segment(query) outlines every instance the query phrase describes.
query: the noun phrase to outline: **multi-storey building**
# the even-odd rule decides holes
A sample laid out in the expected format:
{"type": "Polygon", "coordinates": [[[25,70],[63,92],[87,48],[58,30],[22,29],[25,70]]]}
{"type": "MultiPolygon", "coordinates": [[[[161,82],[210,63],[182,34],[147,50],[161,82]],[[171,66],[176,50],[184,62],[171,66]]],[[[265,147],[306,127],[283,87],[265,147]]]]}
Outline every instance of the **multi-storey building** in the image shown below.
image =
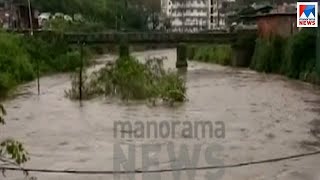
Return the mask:
{"type": "Polygon", "coordinates": [[[171,26],[171,30],[175,32],[195,32],[207,29],[207,22],[208,14],[206,2],[208,0],[163,0],[163,11],[170,20],[171,26]]]}
{"type": "Polygon", "coordinates": [[[171,30],[177,32],[196,32],[204,30],[210,30],[221,29],[225,28],[226,24],[226,13],[223,9],[229,2],[233,2],[236,0],[162,0],[162,12],[170,19],[171,25],[171,30]]]}
{"type": "Polygon", "coordinates": [[[225,29],[227,25],[226,22],[226,17],[227,19],[226,12],[227,14],[226,9],[230,4],[235,2],[235,0],[208,0],[208,10],[209,14],[208,19],[208,29],[213,30],[225,29]]]}

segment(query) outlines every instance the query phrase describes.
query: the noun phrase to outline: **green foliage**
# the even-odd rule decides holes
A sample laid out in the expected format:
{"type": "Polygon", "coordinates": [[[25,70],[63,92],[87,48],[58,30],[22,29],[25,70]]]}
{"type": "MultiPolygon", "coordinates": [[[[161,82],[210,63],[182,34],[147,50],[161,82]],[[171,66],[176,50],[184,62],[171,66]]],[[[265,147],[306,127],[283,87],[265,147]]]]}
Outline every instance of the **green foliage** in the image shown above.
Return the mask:
{"type": "MultiPolygon", "coordinates": [[[[11,165],[15,163],[18,165],[22,164],[28,161],[29,160],[28,156],[28,152],[26,151],[21,143],[12,139],[9,139],[2,142],[0,142],[0,164],[3,163],[7,164],[9,163],[11,165]],[[14,161],[14,163],[11,163],[10,159],[14,161]]],[[[6,115],[6,112],[3,105],[1,103],[0,105],[0,124],[5,124],[4,117],[2,117],[6,115]]]]}
{"type": "Polygon", "coordinates": [[[192,50],[192,54],[189,54],[189,59],[194,60],[205,62],[215,63],[225,65],[230,65],[231,63],[232,55],[232,51],[231,46],[227,45],[211,45],[209,46],[196,46],[198,47],[193,46],[191,52],[192,50]]]}
{"type": "MultiPolygon", "coordinates": [[[[162,66],[162,61],[158,60],[148,60],[146,64],[142,64],[132,57],[123,57],[116,61],[115,65],[108,65],[104,68],[94,73],[90,77],[90,81],[86,76],[83,89],[84,97],[92,98],[103,93],[107,96],[111,97],[115,96],[120,98],[123,100],[147,100],[145,99],[153,100],[160,99],[164,101],[172,103],[175,102],[182,102],[186,100],[185,94],[186,92],[186,86],[184,80],[177,74],[172,72],[170,73],[165,71],[162,66]]],[[[66,96],[72,99],[77,99],[79,92],[79,76],[74,76],[71,90],[66,91],[66,96]]]]}
{"type": "Polygon", "coordinates": [[[30,80],[34,78],[34,72],[31,64],[28,58],[27,52],[21,46],[21,42],[19,37],[14,35],[10,35],[6,33],[0,33],[0,92],[4,93],[11,88],[16,84],[21,82],[30,80]]]}
{"type": "MultiPolygon", "coordinates": [[[[4,32],[0,32],[0,96],[5,96],[10,89],[14,88],[17,84],[32,80],[34,79],[39,64],[39,68],[40,74],[45,74],[55,72],[62,72],[73,71],[80,66],[81,60],[79,50],[73,48],[63,41],[57,38],[48,39],[44,38],[28,37],[11,34],[4,32]]],[[[91,54],[89,49],[85,49],[84,54],[84,63],[89,65],[88,59],[91,54]]]]}
{"type": "Polygon", "coordinates": [[[0,157],[7,157],[11,160],[12,160],[19,165],[24,163],[28,161],[28,154],[21,143],[12,139],[9,139],[2,142],[1,141],[0,148],[0,157]]]}
{"type": "MultiPolygon", "coordinates": [[[[146,21],[148,16],[148,12],[154,12],[154,7],[147,4],[136,1],[120,0],[96,0],[92,1],[84,0],[33,0],[32,3],[35,7],[43,12],[50,12],[54,13],[59,12],[68,14],[72,15],[77,14],[83,15],[86,20],[84,24],[77,26],[72,26],[74,27],[78,27],[83,30],[87,28],[90,31],[94,31],[93,29],[99,30],[114,29],[141,30],[147,30],[147,25],[146,21]],[[93,23],[87,23],[89,22],[95,22],[93,23]]],[[[59,22],[57,27],[64,29],[68,26],[68,23],[63,22],[59,22]]],[[[73,30],[78,30],[75,28],[73,28],[73,30]]]]}
{"type": "Polygon", "coordinates": [[[256,46],[254,54],[252,59],[251,68],[256,70],[260,72],[272,72],[271,65],[272,54],[273,48],[272,43],[267,40],[259,39],[258,39],[256,43],[256,46]]]}
{"type": "Polygon", "coordinates": [[[285,54],[284,58],[286,63],[283,67],[283,68],[288,76],[294,78],[305,77],[306,75],[311,73],[317,69],[315,69],[316,65],[316,30],[314,29],[304,29],[304,30],[292,37],[289,41],[287,46],[285,50],[285,54]]]}
{"type": "Polygon", "coordinates": [[[0,75],[0,97],[3,96],[7,95],[8,91],[17,84],[16,80],[11,73],[5,72],[1,72],[0,75]]]}
{"type": "Polygon", "coordinates": [[[280,37],[273,37],[269,40],[258,39],[256,45],[255,51],[252,62],[251,68],[259,71],[268,72],[281,73],[286,75],[292,78],[304,80],[316,83],[320,78],[316,72],[316,31],[312,29],[303,29],[302,31],[296,34],[288,39],[284,39],[280,37]]]}
{"type": "Polygon", "coordinates": [[[169,73],[166,75],[162,77],[158,85],[160,89],[160,96],[163,100],[171,103],[174,102],[184,102],[186,99],[186,94],[185,96],[186,91],[186,87],[185,82],[178,74],[174,73],[169,73]]]}
{"type": "Polygon", "coordinates": [[[286,49],[287,40],[278,36],[274,36],[276,37],[273,37],[269,40],[258,39],[256,43],[255,53],[254,53],[252,62],[250,67],[253,69],[264,72],[267,72],[280,73],[284,70],[282,70],[283,64],[285,61],[283,61],[284,53],[285,47],[286,49]]]}
{"type": "MultiPolygon", "coordinates": [[[[92,76],[92,78],[83,71],[82,76],[82,84],[81,88],[82,94],[82,99],[85,100],[91,99],[96,97],[104,93],[103,88],[104,87],[99,86],[97,77],[92,76]]],[[[77,100],[80,99],[80,91],[80,72],[78,69],[78,72],[71,75],[72,83],[71,89],[67,90],[65,90],[65,97],[67,97],[73,100],[77,100]]]]}
{"type": "Polygon", "coordinates": [[[78,21],[69,21],[65,20],[62,18],[54,18],[56,19],[51,19],[45,23],[44,28],[45,29],[49,30],[53,30],[57,32],[63,33],[64,32],[97,32],[102,31],[106,29],[105,26],[101,23],[97,22],[93,20],[89,21],[89,20],[82,21],[76,22],[78,21]]]}

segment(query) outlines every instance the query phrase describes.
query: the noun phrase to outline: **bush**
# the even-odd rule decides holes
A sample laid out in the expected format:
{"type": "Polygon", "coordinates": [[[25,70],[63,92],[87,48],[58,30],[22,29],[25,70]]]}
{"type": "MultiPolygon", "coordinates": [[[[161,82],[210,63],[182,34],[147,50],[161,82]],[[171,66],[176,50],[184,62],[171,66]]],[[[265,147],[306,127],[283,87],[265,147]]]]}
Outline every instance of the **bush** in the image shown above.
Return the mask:
{"type": "Polygon", "coordinates": [[[271,57],[271,52],[272,50],[271,43],[269,43],[269,41],[261,39],[258,39],[256,43],[255,51],[253,56],[252,61],[250,68],[254,69],[261,72],[271,72],[270,66],[269,65],[271,57]]]}
{"type": "Polygon", "coordinates": [[[303,29],[302,31],[287,39],[279,37],[273,37],[269,40],[258,39],[257,41],[255,50],[251,66],[251,68],[258,71],[279,73],[287,75],[289,77],[303,80],[316,83],[319,82],[320,77],[316,72],[316,30],[312,29],[303,29]]]}
{"type": "Polygon", "coordinates": [[[281,68],[283,63],[283,55],[284,49],[286,45],[286,40],[278,36],[274,36],[269,40],[258,39],[256,43],[256,46],[251,65],[251,68],[261,72],[266,72],[271,73],[269,72],[278,73],[282,72],[281,68]]]}
{"type": "Polygon", "coordinates": [[[7,72],[0,72],[0,95],[6,95],[9,90],[17,84],[16,80],[15,79],[12,75],[13,74],[11,74],[7,72]]]}
{"type": "Polygon", "coordinates": [[[285,59],[286,64],[283,65],[284,72],[290,77],[295,78],[299,78],[302,74],[306,73],[310,73],[314,71],[315,71],[316,61],[316,30],[312,29],[303,29],[302,31],[291,38],[289,40],[288,44],[286,48],[284,59],[285,59]]]}
{"type": "MultiPolygon", "coordinates": [[[[85,86],[95,87],[89,91],[83,91],[88,94],[84,97],[93,97],[102,93],[108,96],[114,96],[119,97],[123,100],[153,100],[160,99],[164,101],[172,103],[175,102],[182,102],[186,100],[185,94],[186,92],[186,88],[184,80],[176,73],[170,73],[163,71],[162,62],[158,60],[148,60],[146,64],[142,64],[132,57],[127,57],[118,59],[114,66],[107,65],[106,67],[92,74],[88,83],[84,83],[85,86]]],[[[79,96],[71,94],[75,93],[79,94],[79,80],[74,78],[71,90],[66,91],[66,96],[72,99],[79,96]]],[[[84,87],[84,89],[89,89],[89,87],[84,87]]]]}
{"type": "MultiPolygon", "coordinates": [[[[192,47],[192,53],[188,55],[190,59],[204,62],[208,62],[220,64],[224,65],[228,65],[231,63],[232,55],[232,51],[231,46],[227,45],[214,45],[210,46],[204,46],[192,47]],[[190,56],[192,55],[193,57],[190,56]]],[[[189,46],[189,52],[191,48],[189,46]]]]}
{"type": "Polygon", "coordinates": [[[1,78],[0,85],[0,92],[5,93],[11,88],[18,83],[34,79],[34,72],[31,64],[28,58],[27,53],[24,49],[20,46],[21,42],[18,36],[10,35],[6,33],[0,33],[0,74],[1,78]]]}
{"type": "MultiPolygon", "coordinates": [[[[83,71],[82,84],[81,88],[82,94],[82,99],[85,100],[91,99],[95,97],[104,93],[103,88],[98,85],[96,77],[95,79],[91,78],[83,71]]],[[[67,97],[73,100],[77,100],[80,99],[80,91],[79,93],[80,87],[80,71],[78,70],[79,71],[71,75],[72,83],[72,88],[68,90],[65,91],[65,97],[67,97]]]]}
{"type": "Polygon", "coordinates": [[[160,89],[160,96],[164,101],[169,102],[182,102],[186,100],[186,96],[185,95],[186,91],[186,87],[185,82],[178,74],[174,73],[169,73],[162,77],[158,85],[160,89]]]}
{"type": "MultiPolygon", "coordinates": [[[[31,37],[12,34],[4,32],[0,32],[0,79],[1,77],[0,86],[0,96],[4,95],[12,88],[16,85],[23,82],[33,80],[35,77],[35,73],[37,70],[37,64],[39,64],[40,75],[54,72],[59,72],[74,71],[81,64],[79,50],[75,49],[57,37],[47,36],[41,37],[31,37]]],[[[91,54],[88,49],[84,49],[84,64],[89,64],[88,59],[91,54]]]]}

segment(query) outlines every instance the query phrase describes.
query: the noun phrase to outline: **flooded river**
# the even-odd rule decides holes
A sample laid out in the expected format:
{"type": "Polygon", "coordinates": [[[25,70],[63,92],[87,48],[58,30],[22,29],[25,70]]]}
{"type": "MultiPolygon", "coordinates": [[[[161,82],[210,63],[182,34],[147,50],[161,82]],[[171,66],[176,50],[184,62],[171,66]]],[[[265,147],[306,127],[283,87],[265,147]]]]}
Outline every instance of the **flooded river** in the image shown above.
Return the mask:
{"type": "MultiPolygon", "coordinates": [[[[41,96],[37,95],[36,81],[20,87],[19,96],[4,103],[8,112],[6,127],[0,127],[0,132],[9,137],[13,137],[24,143],[30,154],[31,159],[25,166],[29,168],[38,168],[68,170],[109,171],[113,170],[114,159],[118,157],[114,153],[114,144],[134,144],[137,148],[135,159],[136,169],[143,169],[141,147],[145,144],[151,144],[162,149],[158,153],[149,155],[159,160],[159,167],[152,167],[151,170],[160,169],[170,169],[173,162],[178,160],[169,160],[170,152],[166,148],[171,142],[178,148],[181,144],[187,146],[190,156],[197,151],[201,151],[197,166],[209,166],[204,151],[213,143],[222,148],[213,155],[224,165],[262,160],[303,153],[312,152],[320,149],[320,89],[311,85],[276,75],[269,75],[257,73],[246,69],[239,69],[195,62],[189,62],[189,68],[186,76],[188,89],[187,94],[189,101],[183,105],[174,107],[160,106],[153,107],[145,104],[126,104],[116,101],[106,100],[102,98],[84,102],[81,108],[78,102],[74,102],[64,97],[64,91],[70,87],[70,77],[66,74],[55,75],[41,78],[41,96]],[[200,121],[223,122],[225,126],[225,138],[201,139],[184,137],[178,130],[176,138],[134,139],[114,139],[114,121],[176,121],[176,120],[189,122],[200,121]]],[[[317,155],[279,162],[224,169],[216,179],[227,180],[299,180],[320,180],[320,155],[317,155]]],[[[85,175],[45,174],[31,173],[40,180],[103,180],[116,179],[111,175],[85,175]]],[[[176,56],[175,49],[149,51],[133,54],[141,59],[150,56],[168,56],[165,67],[174,68],[176,56]]],[[[7,178],[0,176],[0,179],[18,180],[24,179],[22,173],[6,172],[7,178]]],[[[194,179],[206,179],[207,170],[198,170],[194,179]]],[[[173,180],[175,176],[170,171],[160,174],[161,179],[173,180]]],[[[190,174],[181,171],[181,179],[192,179],[190,174]]],[[[113,57],[103,57],[99,60],[104,61],[113,57]]],[[[142,179],[142,175],[136,175],[136,179],[142,179]]],[[[121,179],[129,179],[125,175],[121,179]]],[[[124,146],[122,151],[129,149],[124,146]]]]}

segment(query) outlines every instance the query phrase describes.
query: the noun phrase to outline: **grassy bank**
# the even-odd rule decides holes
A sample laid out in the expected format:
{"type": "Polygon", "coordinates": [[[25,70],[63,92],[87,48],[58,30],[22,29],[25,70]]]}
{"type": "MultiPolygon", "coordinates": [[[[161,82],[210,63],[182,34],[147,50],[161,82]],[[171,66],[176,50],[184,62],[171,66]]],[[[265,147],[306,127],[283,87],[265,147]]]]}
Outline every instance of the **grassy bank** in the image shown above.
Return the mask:
{"type": "Polygon", "coordinates": [[[231,64],[232,56],[232,50],[230,45],[209,45],[205,46],[190,46],[188,49],[188,59],[191,60],[195,60],[203,62],[215,63],[225,65],[229,65],[231,64]]]}
{"type": "MultiPolygon", "coordinates": [[[[303,29],[302,31],[289,38],[283,38],[278,36],[274,36],[269,39],[257,39],[253,36],[249,35],[240,37],[234,45],[235,49],[248,51],[248,56],[241,57],[237,59],[243,59],[246,61],[240,64],[245,67],[249,67],[254,70],[261,72],[281,74],[294,79],[298,79],[316,84],[320,84],[320,68],[316,69],[316,40],[317,34],[316,29],[303,29]],[[252,58],[246,58],[252,56],[252,58]]],[[[189,60],[194,60],[225,65],[232,65],[233,52],[230,45],[211,45],[209,46],[189,46],[188,53],[189,60]]],[[[237,56],[242,56],[238,52],[237,56]]]]}
{"type": "MultiPolygon", "coordinates": [[[[58,39],[45,39],[29,37],[4,32],[0,32],[0,96],[3,97],[12,89],[17,85],[24,82],[30,81],[36,78],[38,66],[40,75],[44,75],[49,73],[75,71],[80,64],[80,53],[78,49],[69,45],[58,39]]],[[[85,60],[86,62],[91,53],[87,50],[85,50],[85,60]]]]}
{"type": "Polygon", "coordinates": [[[305,29],[290,38],[285,39],[277,36],[273,37],[269,40],[257,39],[256,44],[255,51],[252,60],[250,68],[259,71],[259,72],[276,73],[282,74],[292,78],[310,82],[313,83],[320,83],[319,71],[317,75],[316,68],[316,30],[312,29],[305,29]]]}

